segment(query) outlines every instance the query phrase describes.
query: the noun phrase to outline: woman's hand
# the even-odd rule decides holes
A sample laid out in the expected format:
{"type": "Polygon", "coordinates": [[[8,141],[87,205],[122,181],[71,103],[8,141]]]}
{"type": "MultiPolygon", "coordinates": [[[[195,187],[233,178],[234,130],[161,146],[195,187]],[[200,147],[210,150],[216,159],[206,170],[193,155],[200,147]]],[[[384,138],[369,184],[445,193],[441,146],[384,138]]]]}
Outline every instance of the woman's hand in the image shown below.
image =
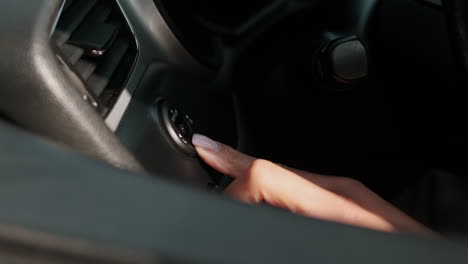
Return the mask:
{"type": "Polygon", "coordinates": [[[285,167],[265,160],[256,159],[241,153],[227,146],[200,135],[194,135],[193,142],[201,158],[209,165],[220,172],[235,178],[234,182],[228,187],[225,193],[235,199],[252,204],[257,204],[265,202],[273,206],[279,207],[304,216],[388,232],[398,232],[417,233],[427,235],[435,235],[432,231],[416,221],[386,201],[357,181],[349,178],[319,175],[285,167]]]}

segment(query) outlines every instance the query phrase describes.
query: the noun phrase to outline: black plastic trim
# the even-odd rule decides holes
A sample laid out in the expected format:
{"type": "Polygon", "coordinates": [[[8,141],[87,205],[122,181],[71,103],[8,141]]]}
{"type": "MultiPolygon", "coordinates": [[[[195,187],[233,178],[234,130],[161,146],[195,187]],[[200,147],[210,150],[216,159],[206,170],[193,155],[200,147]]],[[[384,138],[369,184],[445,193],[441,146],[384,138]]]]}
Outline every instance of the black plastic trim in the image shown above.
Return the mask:
{"type": "Polygon", "coordinates": [[[80,91],[86,90],[81,82],[72,79],[64,72],[67,68],[60,64],[51,46],[49,35],[64,2],[60,0],[39,0],[35,1],[21,0],[6,0],[0,2],[0,9],[3,13],[0,17],[0,34],[5,41],[0,41],[0,50],[5,51],[0,63],[0,85],[2,89],[2,95],[0,99],[0,110],[5,116],[21,126],[35,133],[48,137],[96,158],[104,160],[116,166],[133,170],[140,170],[141,166],[127,150],[105,124],[100,116],[90,104],[84,100],[84,96],[80,91]]]}
{"type": "Polygon", "coordinates": [[[211,74],[212,72],[197,61],[184,47],[179,41],[174,34],[153,0],[140,0],[136,1],[118,0],[117,1],[123,12],[137,41],[139,53],[135,67],[125,89],[117,100],[113,108],[106,118],[106,123],[112,131],[117,130],[121,123],[123,117],[133,97],[133,95],[148,65],[156,61],[169,64],[203,74],[211,74]]]}

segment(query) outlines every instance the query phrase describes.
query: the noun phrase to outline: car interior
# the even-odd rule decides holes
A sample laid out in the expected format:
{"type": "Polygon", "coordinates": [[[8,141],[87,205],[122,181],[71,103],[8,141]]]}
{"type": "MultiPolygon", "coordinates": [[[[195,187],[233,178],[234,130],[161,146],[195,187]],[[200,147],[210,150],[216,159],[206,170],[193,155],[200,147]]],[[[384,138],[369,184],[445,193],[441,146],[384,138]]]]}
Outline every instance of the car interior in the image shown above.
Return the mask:
{"type": "MultiPolygon", "coordinates": [[[[461,176],[460,185],[467,180],[468,129],[464,122],[468,106],[464,96],[468,73],[468,4],[461,0],[261,0],[254,1],[127,0],[1,0],[0,5],[0,47],[3,54],[0,60],[0,259],[2,263],[311,263],[466,263],[468,255],[463,237],[468,235],[467,219],[446,213],[434,221],[410,211],[407,205],[415,200],[414,187],[433,171],[461,176]],[[399,234],[387,234],[301,217],[267,206],[249,206],[230,200],[220,193],[234,180],[209,168],[198,156],[190,140],[195,133],[205,135],[250,155],[307,171],[355,178],[432,229],[455,238],[434,240],[399,234]]],[[[421,201],[430,207],[438,193],[433,189],[421,201]]],[[[465,191],[454,197],[462,202],[468,199],[465,191]]],[[[459,202],[443,208],[458,208],[459,202]]]]}

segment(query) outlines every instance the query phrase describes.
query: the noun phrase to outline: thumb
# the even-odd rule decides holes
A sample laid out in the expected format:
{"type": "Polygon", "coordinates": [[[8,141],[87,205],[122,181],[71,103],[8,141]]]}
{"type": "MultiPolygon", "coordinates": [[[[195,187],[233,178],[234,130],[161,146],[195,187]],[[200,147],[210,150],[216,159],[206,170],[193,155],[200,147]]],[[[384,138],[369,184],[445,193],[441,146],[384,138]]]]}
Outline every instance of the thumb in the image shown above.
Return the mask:
{"type": "Polygon", "coordinates": [[[192,142],[201,158],[210,166],[216,170],[231,177],[236,178],[241,177],[245,175],[255,160],[255,158],[249,156],[241,153],[228,146],[213,140],[205,136],[199,134],[195,134],[192,139],[192,142]]]}

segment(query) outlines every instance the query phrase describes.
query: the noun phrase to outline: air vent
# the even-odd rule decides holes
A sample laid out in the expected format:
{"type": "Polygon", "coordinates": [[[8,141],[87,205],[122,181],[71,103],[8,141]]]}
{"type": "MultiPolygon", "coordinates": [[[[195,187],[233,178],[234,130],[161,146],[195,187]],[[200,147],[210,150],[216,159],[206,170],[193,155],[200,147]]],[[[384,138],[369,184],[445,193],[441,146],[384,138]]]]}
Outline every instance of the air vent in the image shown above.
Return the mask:
{"type": "Polygon", "coordinates": [[[59,55],[79,77],[84,83],[90,95],[97,104],[97,108],[104,117],[113,106],[124,88],[135,62],[137,54],[136,41],[116,1],[112,0],[66,0],[64,7],[55,31],[52,37],[59,50],[59,55]]]}

